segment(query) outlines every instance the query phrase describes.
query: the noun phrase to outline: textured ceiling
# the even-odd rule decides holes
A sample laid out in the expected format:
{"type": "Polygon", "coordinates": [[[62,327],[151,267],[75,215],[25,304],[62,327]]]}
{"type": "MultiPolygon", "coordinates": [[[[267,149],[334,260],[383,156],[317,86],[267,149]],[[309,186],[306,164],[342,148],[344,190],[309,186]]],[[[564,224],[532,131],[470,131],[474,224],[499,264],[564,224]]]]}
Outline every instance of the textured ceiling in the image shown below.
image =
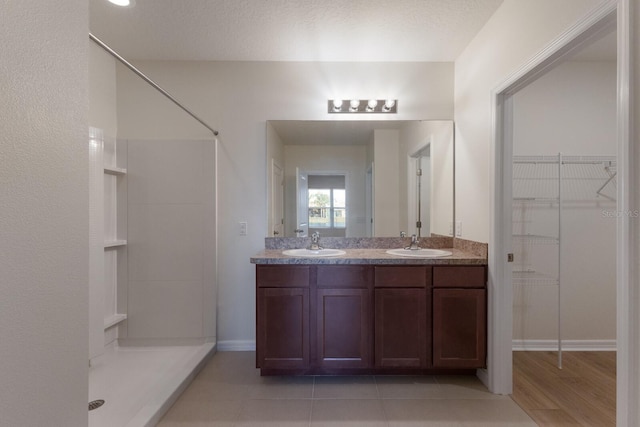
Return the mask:
{"type": "Polygon", "coordinates": [[[365,61],[369,62],[422,61],[454,61],[465,47],[499,6],[503,0],[136,0],[135,6],[126,8],[114,6],[105,0],[90,0],[90,31],[128,59],[169,60],[316,61],[365,61]]]}

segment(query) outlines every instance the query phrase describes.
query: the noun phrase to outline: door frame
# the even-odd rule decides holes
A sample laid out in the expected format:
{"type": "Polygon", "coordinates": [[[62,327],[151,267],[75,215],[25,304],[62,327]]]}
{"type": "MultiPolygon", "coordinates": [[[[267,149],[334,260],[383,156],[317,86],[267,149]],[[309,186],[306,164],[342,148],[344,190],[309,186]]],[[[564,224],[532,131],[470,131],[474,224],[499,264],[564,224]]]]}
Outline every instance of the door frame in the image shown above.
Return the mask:
{"type": "MultiPolygon", "coordinates": [[[[479,370],[478,375],[495,394],[512,394],[512,330],[513,314],[512,267],[507,261],[507,255],[511,250],[511,200],[512,118],[512,95],[557,65],[563,59],[595,38],[617,21],[617,166],[618,172],[617,209],[621,212],[632,212],[636,205],[632,185],[635,181],[634,170],[636,164],[631,136],[630,103],[631,55],[631,0],[609,0],[579,21],[556,39],[546,48],[492,91],[492,130],[490,168],[490,228],[488,323],[489,331],[487,370],[479,370]]],[[[617,426],[638,425],[639,420],[635,406],[640,398],[638,368],[640,327],[638,323],[639,305],[634,287],[636,258],[634,249],[638,242],[638,227],[631,215],[617,215],[617,247],[616,276],[617,309],[617,426]]]]}
{"type": "Polygon", "coordinates": [[[268,237],[284,237],[284,209],[285,211],[284,202],[284,169],[273,157],[271,160],[271,178],[270,201],[268,232],[268,237]],[[279,207],[281,214],[281,223],[279,235],[275,236],[275,222],[279,207]],[[276,177],[276,169],[280,169],[280,181],[279,183],[275,181],[276,177]]]}

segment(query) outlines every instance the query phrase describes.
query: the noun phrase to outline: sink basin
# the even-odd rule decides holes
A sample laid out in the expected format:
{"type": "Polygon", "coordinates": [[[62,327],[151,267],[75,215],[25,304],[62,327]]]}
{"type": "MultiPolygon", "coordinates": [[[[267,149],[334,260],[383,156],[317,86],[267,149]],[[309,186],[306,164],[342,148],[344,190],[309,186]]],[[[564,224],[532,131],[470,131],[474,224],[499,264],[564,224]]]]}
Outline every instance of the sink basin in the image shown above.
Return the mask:
{"type": "Polygon", "coordinates": [[[334,249],[322,249],[318,250],[302,249],[292,249],[288,250],[284,250],[283,253],[285,255],[299,257],[322,257],[337,256],[344,255],[346,252],[342,250],[334,249]]]}
{"type": "Polygon", "coordinates": [[[393,249],[385,251],[387,254],[400,256],[411,257],[426,258],[443,257],[452,255],[452,252],[448,251],[441,250],[435,249],[425,249],[418,249],[414,250],[406,249],[393,249]]]}

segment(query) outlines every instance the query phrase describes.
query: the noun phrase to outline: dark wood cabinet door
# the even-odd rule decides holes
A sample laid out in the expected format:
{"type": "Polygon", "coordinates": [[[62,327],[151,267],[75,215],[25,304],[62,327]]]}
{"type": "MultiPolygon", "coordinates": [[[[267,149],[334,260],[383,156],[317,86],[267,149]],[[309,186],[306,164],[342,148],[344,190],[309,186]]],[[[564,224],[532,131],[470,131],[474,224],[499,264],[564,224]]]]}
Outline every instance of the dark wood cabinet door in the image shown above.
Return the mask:
{"type": "Polygon", "coordinates": [[[317,306],[316,321],[318,362],[319,367],[340,369],[345,368],[367,368],[371,366],[372,343],[371,338],[372,321],[371,312],[371,291],[367,289],[317,289],[317,306]]]}
{"type": "Polygon", "coordinates": [[[486,289],[433,289],[433,366],[440,368],[480,368],[485,366],[486,360],[486,289]]]}
{"type": "Polygon", "coordinates": [[[309,288],[257,288],[257,337],[256,354],[258,367],[268,369],[303,369],[309,367],[309,288]]]}
{"type": "Polygon", "coordinates": [[[425,368],[429,366],[428,351],[430,344],[431,319],[427,315],[427,308],[430,304],[430,293],[425,289],[413,288],[405,289],[398,288],[394,289],[375,289],[375,367],[404,368],[425,368]]]}

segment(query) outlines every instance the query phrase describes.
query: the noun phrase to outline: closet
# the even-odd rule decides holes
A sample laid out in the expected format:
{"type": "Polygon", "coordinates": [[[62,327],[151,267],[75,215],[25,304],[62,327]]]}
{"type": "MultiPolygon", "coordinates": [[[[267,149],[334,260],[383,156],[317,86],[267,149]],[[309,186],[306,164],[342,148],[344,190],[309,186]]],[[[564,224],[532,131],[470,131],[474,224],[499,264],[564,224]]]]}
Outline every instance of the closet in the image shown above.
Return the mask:
{"type": "MultiPolygon", "coordinates": [[[[594,262],[593,254],[599,248],[583,247],[584,253],[576,242],[576,233],[565,234],[565,226],[581,226],[582,234],[596,233],[598,229],[615,215],[616,159],[612,156],[564,156],[560,153],[554,156],[513,156],[513,201],[512,210],[514,263],[513,267],[514,311],[514,348],[525,350],[530,349],[550,349],[558,351],[558,367],[562,368],[562,355],[564,332],[563,322],[567,316],[567,308],[582,304],[573,298],[576,293],[589,291],[588,286],[581,290],[575,280],[576,270],[572,265],[580,262],[580,257],[588,255],[583,261],[590,264],[594,262]],[[554,335],[556,339],[554,344],[548,337],[554,335]],[[566,242],[569,235],[572,240],[568,247],[566,242]],[[566,283],[571,283],[566,290],[566,283]]],[[[603,251],[611,251],[610,247],[602,247],[603,251]]],[[[574,343],[578,337],[572,336],[574,343]]]]}

